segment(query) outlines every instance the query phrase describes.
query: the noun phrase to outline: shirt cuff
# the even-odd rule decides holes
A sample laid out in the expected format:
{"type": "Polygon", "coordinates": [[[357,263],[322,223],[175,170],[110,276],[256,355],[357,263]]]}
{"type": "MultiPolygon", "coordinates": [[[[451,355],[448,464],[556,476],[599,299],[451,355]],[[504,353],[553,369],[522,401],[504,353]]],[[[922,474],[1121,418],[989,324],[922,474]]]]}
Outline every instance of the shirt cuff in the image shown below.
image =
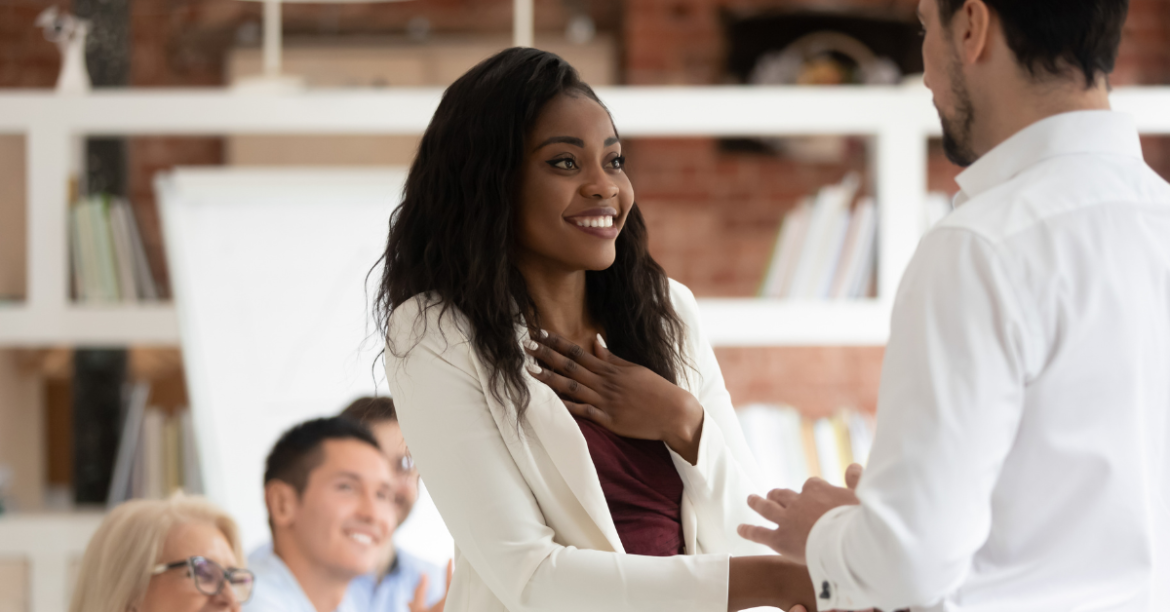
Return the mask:
{"type": "Polygon", "coordinates": [[[700,441],[695,464],[692,464],[668,446],[671,457],[678,472],[686,487],[692,491],[701,491],[704,497],[712,494],[711,474],[716,473],[716,464],[725,445],[719,427],[712,424],[712,417],[704,411],[704,417],[700,432],[700,441]]]}
{"type": "Polygon", "coordinates": [[[814,525],[810,532],[805,551],[806,562],[817,596],[817,607],[821,610],[853,610],[863,608],[857,600],[855,593],[851,593],[846,582],[849,575],[845,562],[843,546],[843,533],[850,516],[861,508],[855,505],[848,505],[835,508],[824,514],[814,525]]]}

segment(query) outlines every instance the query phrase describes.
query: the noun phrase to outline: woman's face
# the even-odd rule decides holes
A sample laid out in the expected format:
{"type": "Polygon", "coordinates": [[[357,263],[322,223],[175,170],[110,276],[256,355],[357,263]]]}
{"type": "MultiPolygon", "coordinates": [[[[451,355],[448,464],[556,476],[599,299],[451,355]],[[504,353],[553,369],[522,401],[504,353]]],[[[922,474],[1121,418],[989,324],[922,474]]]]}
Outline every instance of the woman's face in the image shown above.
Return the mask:
{"type": "MultiPolygon", "coordinates": [[[[237,601],[230,586],[226,584],[219,594],[211,596],[200,593],[186,568],[175,568],[152,577],[142,604],[136,612],[239,612],[242,604],[237,601]]],[[[157,563],[166,564],[184,560],[194,556],[201,556],[217,563],[224,569],[239,567],[239,562],[223,533],[216,526],[203,522],[193,522],[174,526],[168,535],[157,563]]]]}
{"type": "Polygon", "coordinates": [[[555,271],[603,270],[612,265],[615,258],[615,242],[634,200],[633,188],[624,171],[620,144],[609,116],[601,105],[585,96],[562,94],[549,102],[536,121],[526,144],[526,156],[521,175],[518,228],[518,254],[521,265],[555,271]]]}

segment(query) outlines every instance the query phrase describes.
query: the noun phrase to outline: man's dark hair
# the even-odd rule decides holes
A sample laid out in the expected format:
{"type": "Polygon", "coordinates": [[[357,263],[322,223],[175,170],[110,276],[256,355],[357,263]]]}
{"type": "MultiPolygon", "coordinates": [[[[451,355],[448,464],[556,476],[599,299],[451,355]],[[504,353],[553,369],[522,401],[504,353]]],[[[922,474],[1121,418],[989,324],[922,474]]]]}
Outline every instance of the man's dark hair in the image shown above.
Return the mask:
{"type": "MultiPolygon", "coordinates": [[[[1000,17],[1008,44],[1019,62],[1035,77],[1041,76],[1040,71],[1061,76],[1070,66],[1084,74],[1087,87],[1092,87],[1098,76],[1107,75],[1113,71],[1130,0],[981,0],[1000,17]]],[[[937,0],[941,22],[948,26],[956,12],[964,6],[967,0],[937,0]]]]}
{"type": "Polygon", "coordinates": [[[340,416],[354,420],[368,427],[387,421],[398,421],[394,403],[390,397],[382,396],[366,396],[355,399],[341,412],[340,416]]]}
{"type": "Polygon", "coordinates": [[[342,440],[351,439],[366,443],[380,451],[377,441],[365,426],[355,420],[339,417],[313,419],[299,424],[284,433],[276,443],[267,458],[264,479],[265,485],[275,480],[287,483],[293,487],[299,496],[304,492],[310,472],[324,461],[323,443],[328,440],[342,440]]]}

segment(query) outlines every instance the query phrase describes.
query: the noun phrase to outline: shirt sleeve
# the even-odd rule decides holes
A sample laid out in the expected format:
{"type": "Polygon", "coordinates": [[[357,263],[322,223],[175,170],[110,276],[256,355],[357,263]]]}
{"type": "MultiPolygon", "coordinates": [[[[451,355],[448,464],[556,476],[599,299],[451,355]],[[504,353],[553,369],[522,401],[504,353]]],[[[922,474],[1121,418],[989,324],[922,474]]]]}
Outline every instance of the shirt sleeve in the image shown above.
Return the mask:
{"type": "MultiPolygon", "coordinates": [[[[509,450],[489,407],[467,343],[449,332],[446,338],[436,332],[440,327],[433,318],[426,324],[432,328],[415,341],[404,340],[399,348],[412,347],[403,357],[387,351],[387,379],[399,411],[399,420],[430,493],[461,554],[490,591],[511,612],[535,610],[582,611],[664,611],[685,610],[723,612],[727,606],[728,555],[653,557],[580,549],[559,544],[509,450]]],[[[409,325],[395,314],[391,322],[391,336],[410,338],[410,334],[395,333],[396,323],[409,325]]]]}
{"type": "Polygon", "coordinates": [[[676,309],[687,324],[690,388],[704,409],[697,460],[693,465],[671,449],[671,456],[684,484],[684,493],[692,504],[697,521],[696,536],[701,552],[721,552],[738,556],[775,554],[770,548],[741,538],[736,531],[740,524],[767,525],[766,521],[747,506],[748,495],[764,493],[759,487],[759,469],[748,446],[723,378],[719,364],[699,320],[697,303],[690,291],[680,284],[672,282],[672,297],[676,309]]]}
{"type": "Polygon", "coordinates": [[[973,557],[990,534],[992,493],[1021,421],[1025,382],[1025,326],[1013,284],[993,244],[971,231],[943,227],[926,235],[904,276],[895,303],[879,395],[877,429],[868,465],[857,492],[861,505],[836,508],[817,521],[807,543],[806,558],[821,609],[899,608],[934,605],[962,584],[973,557]]]}

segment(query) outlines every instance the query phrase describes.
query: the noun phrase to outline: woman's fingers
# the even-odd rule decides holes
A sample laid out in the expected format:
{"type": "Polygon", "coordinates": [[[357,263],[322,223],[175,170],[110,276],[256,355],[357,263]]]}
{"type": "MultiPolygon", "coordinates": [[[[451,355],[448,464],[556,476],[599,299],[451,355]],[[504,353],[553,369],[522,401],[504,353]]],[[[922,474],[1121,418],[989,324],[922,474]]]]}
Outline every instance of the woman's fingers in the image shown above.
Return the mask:
{"type": "Polygon", "coordinates": [[[540,344],[547,347],[564,358],[561,362],[572,371],[573,366],[567,364],[578,364],[591,372],[597,373],[602,371],[606,363],[584,348],[557,335],[542,331],[541,336],[535,339],[540,344]]]}
{"type": "Polygon", "coordinates": [[[608,429],[612,424],[612,417],[603,411],[592,405],[574,402],[567,400],[562,400],[567,409],[574,415],[594,422],[608,429]]]}
{"type": "Polygon", "coordinates": [[[582,403],[591,404],[598,404],[601,398],[589,387],[580,381],[567,377],[547,368],[543,368],[535,364],[529,364],[528,369],[533,376],[551,388],[560,395],[582,403]]]}

